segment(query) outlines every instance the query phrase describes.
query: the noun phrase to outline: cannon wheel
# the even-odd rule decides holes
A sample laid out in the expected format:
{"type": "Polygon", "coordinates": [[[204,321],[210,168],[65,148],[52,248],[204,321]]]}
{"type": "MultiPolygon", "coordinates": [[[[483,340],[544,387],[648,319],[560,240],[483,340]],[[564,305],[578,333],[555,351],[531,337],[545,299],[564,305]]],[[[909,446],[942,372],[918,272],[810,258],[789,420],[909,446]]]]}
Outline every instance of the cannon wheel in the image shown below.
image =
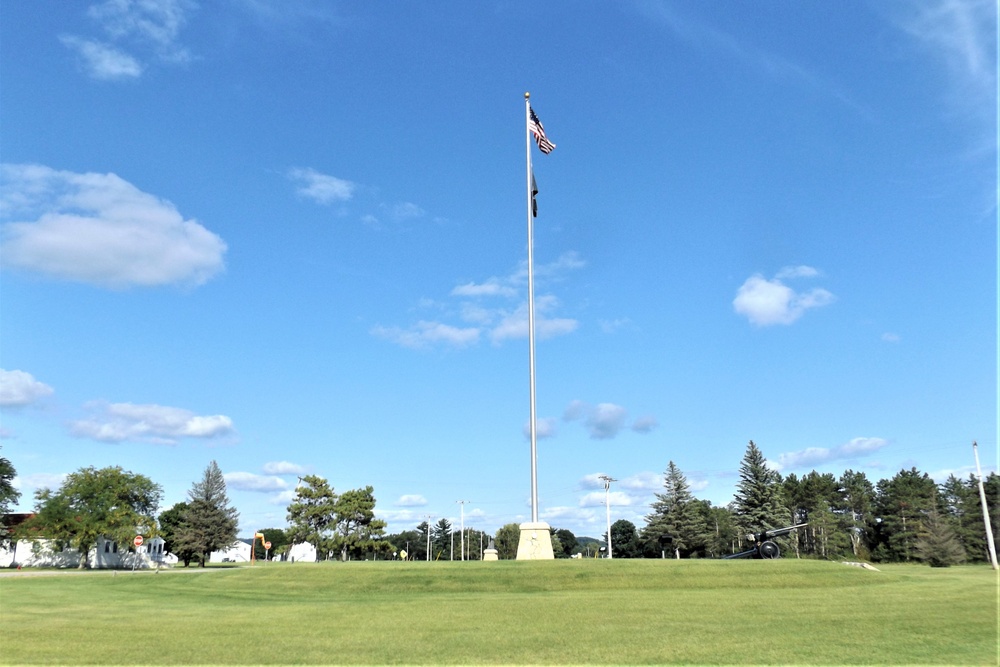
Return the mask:
{"type": "Polygon", "coordinates": [[[758,551],[762,559],[775,559],[779,557],[780,553],[778,545],[771,541],[765,541],[760,544],[758,551]]]}

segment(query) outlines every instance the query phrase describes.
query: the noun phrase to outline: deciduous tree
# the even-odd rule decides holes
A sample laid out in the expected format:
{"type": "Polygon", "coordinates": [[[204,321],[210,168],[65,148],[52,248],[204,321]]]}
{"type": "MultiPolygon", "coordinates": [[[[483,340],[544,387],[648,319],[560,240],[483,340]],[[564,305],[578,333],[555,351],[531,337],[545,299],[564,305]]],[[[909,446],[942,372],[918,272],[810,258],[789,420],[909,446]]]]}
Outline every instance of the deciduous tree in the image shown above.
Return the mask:
{"type": "Polygon", "coordinates": [[[13,481],[16,476],[16,471],[14,467],[8,459],[4,457],[0,457],[0,548],[5,547],[10,541],[10,530],[5,521],[5,517],[9,513],[9,509],[12,504],[17,502],[21,494],[13,485],[13,481]]]}
{"type": "Polygon", "coordinates": [[[131,548],[132,538],[137,534],[153,534],[156,524],[154,516],[162,495],[162,488],[145,476],[126,471],[119,467],[94,468],[88,467],[68,475],[56,492],[46,489],[36,492],[35,516],[23,525],[27,534],[39,536],[76,549],[80,555],[79,568],[87,567],[89,550],[96,547],[98,538],[103,537],[118,543],[122,549],[131,548]]]}
{"type": "Polygon", "coordinates": [[[336,526],[332,543],[333,550],[339,550],[343,562],[350,557],[361,557],[365,551],[383,552],[390,546],[383,540],[386,521],[375,518],[374,511],[376,503],[371,485],[364,488],[346,491],[340,495],[335,504],[336,526]]]}
{"type": "Polygon", "coordinates": [[[330,543],[330,534],[336,521],[336,507],[337,495],[326,479],[315,475],[308,475],[302,478],[296,489],[296,495],[287,508],[287,520],[290,525],[286,533],[292,543],[309,543],[316,549],[317,560],[326,560],[331,550],[330,543]]]}

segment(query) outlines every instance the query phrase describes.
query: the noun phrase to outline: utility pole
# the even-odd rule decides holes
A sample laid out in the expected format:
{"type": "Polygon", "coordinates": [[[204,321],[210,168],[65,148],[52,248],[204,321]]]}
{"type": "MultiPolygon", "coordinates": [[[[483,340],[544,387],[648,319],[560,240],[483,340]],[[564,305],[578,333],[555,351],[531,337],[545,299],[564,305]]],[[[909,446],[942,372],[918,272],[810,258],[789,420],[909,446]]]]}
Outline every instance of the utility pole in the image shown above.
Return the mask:
{"type": "Polygon", "coordinates": [[[464,519],[464,504],[465,504],[471,501],[464,500],[460,500],[455,502],[461,505],[461,522],[460,524],[461,528],[460,547],[461,555],[460,560],[465,561],[465,542],[464,519]]]}
{"type": "Polygon", "coordinates": [[[431,544],[430,542],[431,526],[430,522],[433,517],[430,515],[423,515],[426,521],[427,529],[427,540],[426,561],[431,561],[431,544]]]}
{"type": "Polygon", "coordinates": [[[986,498],[978,454],[977,444],[974,440],[973,447],[978,480],[978,487],[980,496],[985,527],[990,561],[994,570],[1000,569],[998,565],[996,550],[993,533],[988,511],[986,498]]]}
{"type": "Polygon", "coordinates": [[[611,482],[619,481],[607,475],[600,475],[599,478],[603,480],[606,494],[607,533],[608,558],[613,559],[612,542],[611,531],[610,512],[609,491],[611,482]]]}

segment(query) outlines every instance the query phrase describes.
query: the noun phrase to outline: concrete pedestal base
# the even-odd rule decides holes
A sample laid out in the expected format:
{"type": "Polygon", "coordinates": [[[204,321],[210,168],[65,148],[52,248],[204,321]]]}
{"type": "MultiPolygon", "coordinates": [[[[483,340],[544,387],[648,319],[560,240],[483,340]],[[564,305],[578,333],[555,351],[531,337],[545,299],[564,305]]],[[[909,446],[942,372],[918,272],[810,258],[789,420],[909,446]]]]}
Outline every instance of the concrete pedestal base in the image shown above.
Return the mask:
{"type": "Polygon", "coordinates": [[[484,550],[482,560],[485,561],[498,561],[498,550],[494,548],[489,548],[484,550]]]}
{"type": "Polygon", "coordinates": [[[551,539],[550,526],[543,522],[528,522],[520,525],[520,535],[516,558],[518,560],[549,560],[554,559],[554,554],[551,539]]]}

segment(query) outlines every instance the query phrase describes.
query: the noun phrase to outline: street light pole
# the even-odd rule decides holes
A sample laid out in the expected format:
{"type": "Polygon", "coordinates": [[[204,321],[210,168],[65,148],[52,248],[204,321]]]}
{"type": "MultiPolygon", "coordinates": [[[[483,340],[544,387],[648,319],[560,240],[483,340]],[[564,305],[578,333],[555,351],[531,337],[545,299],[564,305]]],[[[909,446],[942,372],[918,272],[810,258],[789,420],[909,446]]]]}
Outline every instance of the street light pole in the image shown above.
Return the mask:
{"type": "Polygon", "coordinates": [[[460,540],[460,546],[461,556],[460,560],[465,561],[465,546],[464,515],[464,504],[470,501],[465,500],[461,500],[455,502],[461,505],[461,518],[460,529],[461,533],[460,540]]]}
{"type": "Polygon", "coordinates": [[[607,535],[608,559],[613,559],[611,528],[610,515],[610,506],[609,495],[610,483],[617,480],[607,475],[601,475],[598,477],[604,481],[606,496],[607,531],[607,535]]]}

